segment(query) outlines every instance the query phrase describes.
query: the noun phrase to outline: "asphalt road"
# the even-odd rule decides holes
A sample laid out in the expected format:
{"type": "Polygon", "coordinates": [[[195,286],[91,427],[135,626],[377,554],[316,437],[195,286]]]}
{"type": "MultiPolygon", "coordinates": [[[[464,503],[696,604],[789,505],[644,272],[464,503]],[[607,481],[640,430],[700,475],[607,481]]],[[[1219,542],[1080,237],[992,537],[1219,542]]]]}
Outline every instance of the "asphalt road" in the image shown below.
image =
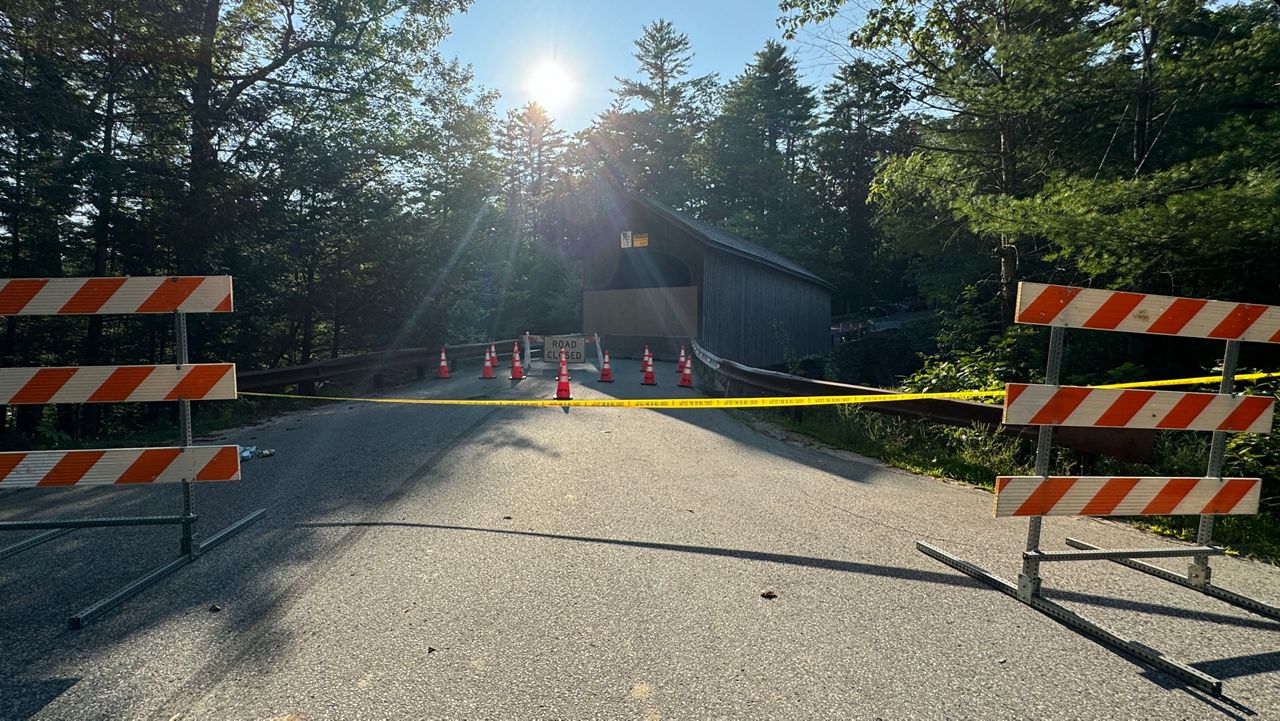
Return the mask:
{"type": "MultiPolygon", "coordinates": [[[[276,449],[276,456],[247,463],[243,482],[200,486],[196,502],[205,534],[260,506],[269,509],[264,520],[81,631],[67,629],[67,616],[177,552],[172,528],[80,530],[0,563],[0,719],[597,719],[818,718],[949,719],[1280,718],[1280,624],[1104,561],[1046,566],[1046,596],[1226,681],[1226,699],[1210,699],[1114,653],[915,551],[916,540],[927,540],[1014,579],[1026,522],[992,518],[989,493],[892,470],[856,456],[814,448],[755,429],[721,411],[453,408],[334,403],[227,434],[219,440],[276,449]]],[[[0,492],[0,517],[175,512],[180,492],[170,488],[0,492]]],[[[425,381],[394,392],[416,397],[549,397],[553,370],[539,363],[525,382],[479,381],[469,369],[449,381],[425,381]]],[[[1048,519],[1045,547],[1059,550],[1068,534],[1112,548],[1168,544],[1121,525],[1086,519],[1048,519]]],[[[640,387],[638,365],[619,361],[615,385],[596,385],[591,368],[574,370],[577,397],[676,395],[674,367],[659,363],[659,388],[640,387]]],[[[1280,569],[1237,559],[1216,559],[1215,578],[1225,587],[1280,602],[1280,569]]]]}

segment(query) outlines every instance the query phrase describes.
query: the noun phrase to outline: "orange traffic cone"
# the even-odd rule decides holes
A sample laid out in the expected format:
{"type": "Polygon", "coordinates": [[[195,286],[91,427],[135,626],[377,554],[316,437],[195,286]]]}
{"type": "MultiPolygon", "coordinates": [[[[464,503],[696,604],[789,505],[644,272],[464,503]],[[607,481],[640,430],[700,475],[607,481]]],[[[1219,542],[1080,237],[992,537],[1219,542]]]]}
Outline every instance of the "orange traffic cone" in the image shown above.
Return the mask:
{"type": "Polygon", "coordinates": [[[652,360],[651,352],[649,346],[645,344],[642,355],[642,366],[652,360]]]}
{"type": "Polygon", "coordinates": [[[683,345],[681,345],[677,368],[677,373],[683,374],[685,370],[687,359],[685,349],[683,345]]]}
{"type": "Polygon", "coordinates": [[[517,352],[513,354],[510,380],[522,380],[526,377],[520,361],[520,354],[517,352]]]}
{"type": "Polygon", "coordinates": [[[656,379],[653,366],[653,361],[650,360],[643,364],[644,370],[642,381],[642,385],[657,385],[656,379]]]}
{"type": "Polygon", "coordinates": [[[692,360],[690,357],[684,365],[681,373],[681,377],[678,383],[678,387],[693,388],[692,377],[692,360]]]}
{"type": "Polygon", "coordinates": [[[449,379],[450,377],[448,362],[446,356],[445,349],[442,345],[439,364],[436,379],[449,379]]]}
{"type": "Polygon", "coordinates": [[[612,382],[614,381],[611,367],[609,354],[607,350],[604,350],[603,355],[603,362],[599,382],[612,382]]]}
{"type": "Polygon", "coordinates": [[[560,356],[560,365],[555,400],[572,400],[571,391],[569,384],[569,379],[567,365],[567,358],[563,349],[560,356]]]}
{"type": "Polygon", "coordinates": [[[513,344],[512,361],[512,368],[514,369],[519,362],[520,352],[519,347],[519,343],[517,342],[513,344]]]}
{"type": "Polygon", "coordinates": [[[496,369],[500,364],[499,355],[496,349],[496,344],[491,343],[489,350],[490,355],[492,360],[492,366],[496,369]]]}
{"type": "Polygon", "coordinates": [[[482,372],[481,379],[494,379],[495,377],[493,369],[493,360],[489,352],[486,351],[482,372]]]}

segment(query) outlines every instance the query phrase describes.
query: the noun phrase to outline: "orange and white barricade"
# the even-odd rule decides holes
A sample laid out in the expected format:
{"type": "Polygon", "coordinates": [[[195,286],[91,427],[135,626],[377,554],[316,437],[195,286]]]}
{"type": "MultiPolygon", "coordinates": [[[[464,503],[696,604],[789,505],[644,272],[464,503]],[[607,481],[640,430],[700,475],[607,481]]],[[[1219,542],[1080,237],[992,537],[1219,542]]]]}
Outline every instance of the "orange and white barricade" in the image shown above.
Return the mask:
{"type": "Polygon", "coordinates": [[[147,277],[0,279],[0,316],[46,315],[168,314],[173,313],[219,313],[232,311],[232,279],[228,276],[189,276],[185,277],[147,277]]]}
{"type": "Polygon", "coordinates": [[[996,478],[996,517],[1028,517],[1029,525],[1021,572],[1016,585],[928,543],[917,542],[918,550],[1015,598],[1071,628],[1211,694],[1221,694],[1221,680],[1118,635],[1041,595],[1040,563],[1102,559],[1119,563],[1274,619],[1280,619],[1280,608],[1213,585],[1208,558],[1224,552],[1211,544],[1215,516],[1258,513],[1261,479],[1221,477],[1228,433],[1268,433],[1272,428],[1275,398],[1267,396],[1240,396],[1232,394],[1241,341],[1280,343],[1280,307],[1021,282],[1015,319],[1018,323],[1051,326],[1046,384],[1009,384],[1005,391],[1004,424],[1039,426],[1034,475],[996,478]],[[1218,393],[1093,388],[1059,385],[1065,335],[1068,328],[1226,340],[1222,379],[1218,393]],[[1049,475],[1054,426],[1202,431],[1213,433],[1207,471],[1203,477],[1074,477],[1049,475]],[[1068,537],[1066,544],[1076,550],[1056,552],[1039,548],[1043,516],[1138,516],[1142,515],[1198,515],[1200,524],[1195,546],[1108,550],[1068,537]],[[1186,576],[1137,559],[1192,557],[1186,576]]]}
{"type": "Polygon", "coordinates": [[[0,488],[63,488],[79,486],[132,486],[175,482],[183,485],[183,507],[181,515],[63,519],[0,522],[0,531],[35,530],[41,533],[0,550],[0,558],[12,556],[77,528],[158,525],[180,525],[182,532],[178,557],[71,617],[70,626],[77,628],[121,603],[260,518],[266,509],[258,510],[199,543],[195,537],[194,483],[240,480],[240,450],[238,446],[193,446],[190,401],[237,398],[235,365],[223,363],[191,364],[187,356],[186,314],[232,312],[232,279],[228,276],[94,278],[0,279],[0,316],[143,314],[172,314],[175,320],[176,352],[175,364],[80,367],[0,368],[0,405],[177,401],[179,409],[181,443],[176,447],[93,450],[0,452],[0,488]]]}

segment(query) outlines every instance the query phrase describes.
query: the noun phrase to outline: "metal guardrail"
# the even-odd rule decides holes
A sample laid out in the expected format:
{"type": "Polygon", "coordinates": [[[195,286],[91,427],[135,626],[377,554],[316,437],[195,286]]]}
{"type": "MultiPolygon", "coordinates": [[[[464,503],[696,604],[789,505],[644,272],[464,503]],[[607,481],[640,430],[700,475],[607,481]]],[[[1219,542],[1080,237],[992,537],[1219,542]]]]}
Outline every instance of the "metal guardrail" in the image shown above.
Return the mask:
{"type": "MultiPolygon", "coordinates": [[[[752,390],[762,395],[794,396],[817,395],[876,395],[891,394],[897,391],[813,379],[749,366],[715,356],[691,338],[691,346],[698,359],[726,382],[726,395],[749,395],[752,390]]],[[[1035,439],[1038,429],[1030,426],[1010,426],[1002,424],[1002,406],[972,401],[941,399],[925,399],[912,401],[865,404],[867,410],[894,415],[917,418],[952,426],[988,426],[1002,434],[1035,439]]],[[[1124,461],[1139,462],[1149,459],[1154,447],[1155,431],[1139,429],[1109,429],[1063,427],[1055,429],[1055,444],[1082,452],[1098,453],[1124,461]]]]}
{"type": "MultiPolygon", "coordinates": [[[[438,348],[408,348],[321,360],[302,365],[260,370],[242,371],[237,373],[237,387],[241,390],[258,390],[298,384],[361,376],[376,379],[388,371],[416,368],[420,375],[437,366],[440,352],[438,348]]],[[[519,339],[504,339],[490,342],[444,346],[451,364],[456,361],[480,360],[491,343],[504,350],[519,339]]]]}
{"type": "MultiPolygon", "coordinates": [[[[439,362],[439,350],[435,348],[413,348],[356,355],[282,368],[237,372],[237,385],[240,390],[256,390],[363,375],[376,381],[386,371],[417,368],[421,376],[439,362]]],[[[690,338],[692,349],[700,361],[725,380],[727,395],[749,395],[753,392],[763,395],[792,396],[819,395],[874,395],[895,393],[890,390],[814,379],[748,366],[715,356],[690,338]]],[[[1004,435],[1034,438],[1038,430],[1034,427],[1002,425],[1002,406],[971,401],[939,399],[867,404],[866,409],[887,414],[917,418],[947,425],[992,427],[1004,435]]],[[[1106,429],[1063,427],[1055,430],[1057,445],[1075,450],[1102,454],[1124,461],[1142,461],[1150,458],[1154,445],[1155,431],[1136,429],[1106,429]]],[[[490,342],[445,346],[450,362],[480,360],[490,342]]],[[[502,348],[520,339],[506,339],[492,342],[502,348]]]]}

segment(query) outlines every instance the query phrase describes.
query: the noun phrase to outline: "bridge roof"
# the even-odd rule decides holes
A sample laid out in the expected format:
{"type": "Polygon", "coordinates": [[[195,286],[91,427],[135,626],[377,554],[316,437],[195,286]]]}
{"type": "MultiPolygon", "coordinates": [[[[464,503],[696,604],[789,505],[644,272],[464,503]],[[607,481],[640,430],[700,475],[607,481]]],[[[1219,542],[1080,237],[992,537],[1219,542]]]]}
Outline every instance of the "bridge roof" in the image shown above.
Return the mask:
{"type": "Polygon", "coordinates": [[[658,201],[632,193],[632,200],[685,229],[706,246],[751,260],[787,274],[800,278],[830,291],[836,291],[835,286],[794,262],[768,249],[737,237],[708,223],[698,220],[687,214],[676,210],[658,201]]]}

